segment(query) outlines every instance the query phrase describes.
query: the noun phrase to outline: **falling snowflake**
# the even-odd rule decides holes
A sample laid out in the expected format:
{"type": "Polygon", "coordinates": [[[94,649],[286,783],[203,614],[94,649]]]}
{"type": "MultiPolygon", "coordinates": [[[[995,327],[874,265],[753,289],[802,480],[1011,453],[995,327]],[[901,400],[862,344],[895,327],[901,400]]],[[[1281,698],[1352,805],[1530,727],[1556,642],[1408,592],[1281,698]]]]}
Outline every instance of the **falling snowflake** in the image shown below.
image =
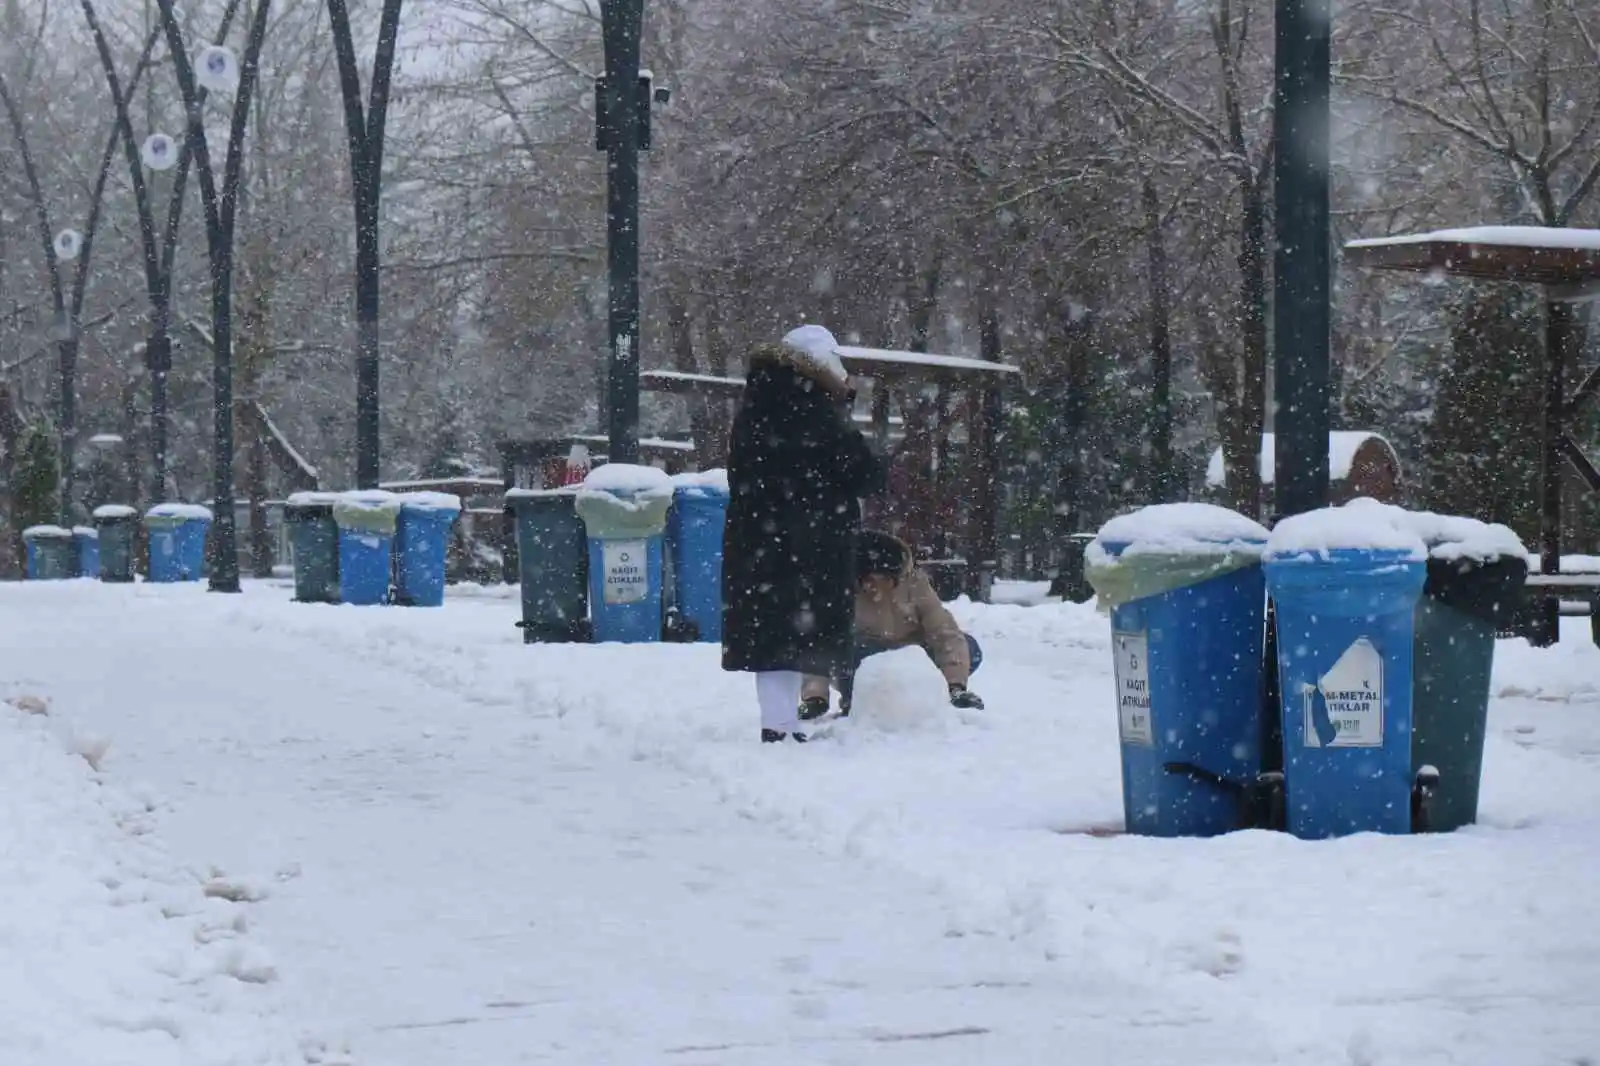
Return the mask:
{"type": "Polygon", "coordinates": [[[237,59],[232,50],[224,46],[210,45],[202,51],[195,65],[197,79],[204,89],[219,92],[230,92],[238,85],[239,75],[237,59]]]}
{"type": "Polygon", "coordinates": [[[141,151],[141,157],[145,166],[154,171],[165,171],[171,169],[176,163],[179,155],[176,141],[170,136],[159,132],[150,135],[144,142],[141,151]]]}
{"type": "Polygon", "coordinates": [[[71,261],[76,259],[82,250],[83,240],[82,236],[78,231],[70,229],[64,229],[55,236],[53,243],[55,252],[58,258],[63,261],[71,261]]]}

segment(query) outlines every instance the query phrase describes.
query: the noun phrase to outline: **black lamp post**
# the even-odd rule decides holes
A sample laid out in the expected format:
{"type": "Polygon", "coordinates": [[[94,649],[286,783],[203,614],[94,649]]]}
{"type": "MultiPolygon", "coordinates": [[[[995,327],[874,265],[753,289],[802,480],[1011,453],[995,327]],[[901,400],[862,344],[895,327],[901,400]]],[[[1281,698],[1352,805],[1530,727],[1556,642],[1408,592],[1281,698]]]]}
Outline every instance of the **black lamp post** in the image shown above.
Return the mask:
{"type": "Polygon", "coordinates": [[[1275,414],[1274,513],[1280,518],[1325,506],[1328,499],[1330,408],[1329,390],[1330,306],[1329,126],[1330,44],[1330,0],[1278,0],[1276,8],[1274,139],[1275,248],[1274,327],[1275,414]]]}
{"type": "Polygon", "coordinates": [[[650,111],[652,94],[649,77],[639,71],[643,0],[601,0],[606,74],[595,83],[597,149],[607,153],[608,328],[609,343],[606,415],[610,462],[637,463],[639,456],[639,231],[638,222],[639,152],[650,146],[650,111]]]}

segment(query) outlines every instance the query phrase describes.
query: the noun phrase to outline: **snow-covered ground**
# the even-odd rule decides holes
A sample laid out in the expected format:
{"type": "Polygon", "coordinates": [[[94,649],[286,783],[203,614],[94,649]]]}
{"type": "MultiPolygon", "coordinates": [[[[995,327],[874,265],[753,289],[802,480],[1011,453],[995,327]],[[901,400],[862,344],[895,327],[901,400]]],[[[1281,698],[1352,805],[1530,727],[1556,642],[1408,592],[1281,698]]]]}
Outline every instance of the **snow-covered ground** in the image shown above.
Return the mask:
{"type": "Polygon", "coordinates": [[[911,652],[876,659],[860,680],[858,720],[809,746],[759,746],[750,679],[721,673],[715,647],[532,647],[521,644],[515,598],[486,589],[433,611],[294,605],[278,583],[223,598],[198,589],[65,583],[0,586],[1,698],[0,759],[0,1063],[441,1066],[553,1062],[581,1064],[1299,1063],[1520,1065],[1595,1062],[1600,1042],[1600,658],[1578,618],[1555,649],[1503,641],[1497,662],[1480,826],[1448,836],[1303,842],[1258,831],[1205,842],[1093,835],[1121,820],[1108,624],[1089,604],[958,606],[987,656],[972,685],[989,703],[984,713],[948,709],[933,669],[911,652]]]}

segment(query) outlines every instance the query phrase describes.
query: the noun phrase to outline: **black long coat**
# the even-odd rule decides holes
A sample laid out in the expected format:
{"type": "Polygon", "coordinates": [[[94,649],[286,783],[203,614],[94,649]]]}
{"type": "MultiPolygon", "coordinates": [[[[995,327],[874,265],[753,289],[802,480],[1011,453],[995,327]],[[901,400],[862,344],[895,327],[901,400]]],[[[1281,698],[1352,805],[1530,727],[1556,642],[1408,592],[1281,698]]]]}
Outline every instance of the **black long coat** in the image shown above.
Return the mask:
{"type": "Polygon", "coordinates": [[[850,661],[854,631],[855,545],[861,522],[859,497],[883,491],[884,469],[835,397],[778,349],[764,349],[752,359],[740,409],[732,427],[728,464],[730,495],[723,550],[723,667],[732,671],[795,671],[827,675],[850,661]]]}

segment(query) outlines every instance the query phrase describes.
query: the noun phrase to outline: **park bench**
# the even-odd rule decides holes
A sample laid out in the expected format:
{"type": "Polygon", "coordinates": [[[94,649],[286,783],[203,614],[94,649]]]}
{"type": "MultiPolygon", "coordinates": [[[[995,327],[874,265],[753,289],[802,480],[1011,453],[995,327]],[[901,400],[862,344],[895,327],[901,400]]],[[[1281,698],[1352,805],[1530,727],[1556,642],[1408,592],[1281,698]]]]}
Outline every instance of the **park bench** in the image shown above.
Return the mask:
{"type": "Polygon", "coordinates": [[[1600,573],[1573,573],[1551,574],[1529,573],[1524,588],[1524,602],[1514,614],[1506,635],[1526,637],[1536,642],[1544,602],[1553,599],[1558,601],[1560,615],[1570,617],[1588,615],[1590,619],[1592,639],[1600,646],[1600,573]]]}

